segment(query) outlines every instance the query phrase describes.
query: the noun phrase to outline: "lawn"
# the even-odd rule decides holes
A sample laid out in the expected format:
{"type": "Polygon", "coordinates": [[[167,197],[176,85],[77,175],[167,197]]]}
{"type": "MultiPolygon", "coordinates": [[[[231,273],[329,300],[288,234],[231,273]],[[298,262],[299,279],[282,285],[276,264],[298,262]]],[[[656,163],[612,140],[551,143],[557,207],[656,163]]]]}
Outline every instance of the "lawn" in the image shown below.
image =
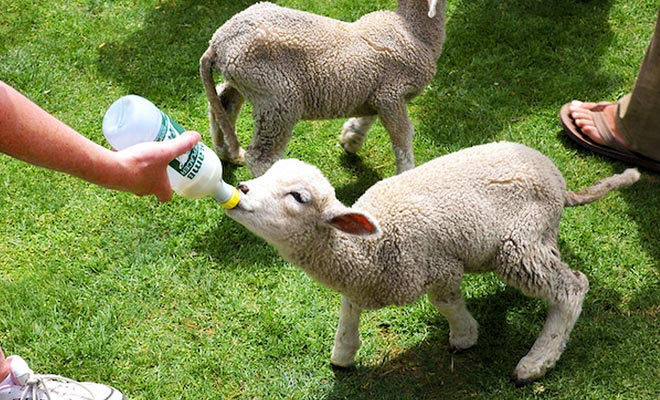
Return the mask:
{"type": "MultiPolygon", "coordinates": [[[[0,301],[4,315],[0,319],[0,344],[7,354],[20,353],[36,371],[112,384],[134,399],[660,399],[660,202],[658,176],[644,171],[641,182],[591,205],[565,210],[559,243],[565,262],[588,275],[591,286],[567,350],[547,378],[519,389],[509,382],[510,373],[537,337],[545,317],[545,305],[501,284],[491,275],[467,277],[463,287],[467,305],[481,325],[479,345],[464,354],[451,355],[447,345],[448,325],[425,298],[408,307],[388,308],[363,314],[361,332],[363,342],[354,371],[334,371],[328,366],[340,298],[280,258],[270,247],[228,218],[211,198],[192,201],[177,197],[167,204],[101,188],[0,155],[0,301]]],[[[657,1],[543,0],[449,0],[446,44],[433,83],[408,106],[416,130],[415,151],[417,164],[472,145],[501,140],[522,142],[550,156],[564,174],[569,187],[576,190],[626,167],[573,146],[562,132],[557,115],[562,104],[573,99],[614,100],[626,93],[632,86],[656,20],[657,1]]],[[[198,61],[216,27],[254,2],[245,0],[100,1],[4,0],[0,4],[0,77],[86,136],[106,145],[100,130],[104,110],[118,97],[133,92],[147,97],[210,144],[204,92],[198,73],[198,61]]],[[[336,187],[339,198],[349,205],[371,184],[394,173],[394,159],[386,132],[376,123],[358,157],[346,157],[336,139],[344,120],[298,122],[286,154],[318,165],[336,187]]],[[[395,0],[283,0],[276,3],[349,21],[376,9],[397,7],[395,0]]],[[[247,144],[253,127],[248,103],[238,122],[240,140],[247,144]]],[[[233,184],[250,177],[245,167],[228,167],[224,178],[233,184]]]]}

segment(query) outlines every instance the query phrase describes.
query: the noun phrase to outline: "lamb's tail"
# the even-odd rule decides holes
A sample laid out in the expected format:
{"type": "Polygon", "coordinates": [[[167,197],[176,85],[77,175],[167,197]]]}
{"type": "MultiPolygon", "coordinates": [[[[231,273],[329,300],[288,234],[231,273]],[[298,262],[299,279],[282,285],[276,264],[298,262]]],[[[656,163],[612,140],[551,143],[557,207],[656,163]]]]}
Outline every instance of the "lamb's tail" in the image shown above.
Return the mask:
{"type": "Polygon", "coordinates": [[[218,95],[213,75],[213,65],[215,61],[215,52],[210,45],[203,55],[200,60],[200,74],[204,86],[207,99],[213,116],[221,132],[225,142],[229,149],[240,150],[240,145],[235,131],[229,119],[227,112],[221,102],[218,95]]]}
{"type": "Polygon", "coordinates": [[[600,199],[613,190],[627,187],[638,181],[641,175],[636,168],[625,169],[623,173],[611,176],[603,179],[595,184],[576,193],[568,191],[565,197],[565,206],[575,206],[588,204],[600,199]]]}

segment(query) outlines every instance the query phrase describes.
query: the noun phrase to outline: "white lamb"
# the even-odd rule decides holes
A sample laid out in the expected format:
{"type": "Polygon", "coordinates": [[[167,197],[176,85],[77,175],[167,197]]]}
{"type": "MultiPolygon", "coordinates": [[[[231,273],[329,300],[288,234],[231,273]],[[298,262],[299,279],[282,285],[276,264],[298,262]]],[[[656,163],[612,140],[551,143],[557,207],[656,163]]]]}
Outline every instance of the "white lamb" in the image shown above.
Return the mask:
{"type": "Polygon", "coordinates": [[[346,151],[354,153],[360,149],[367,131],[379,116],[391,139],[398,172],[414,168],[413,127],[407,115],[406,102],[419,95],[435,75],[436,66],[445,38],[445,0],[399,0],[397,12],[379,11],[367,14],[355,22],[349,23],[268,3],[257,3],[231,18],[214,33],[209,46],[200,60],[200,72],[209,104],[210,127],[215,149],[222,159],[236,163],[246,161],[251,174],[261,175],[282,155],[298,119],[325,119],[355,116],[344,124],[340,142],[346,151]],[[246,154],[241,147],[235,131],[236,119],[245,98],[253,104],[254,134],[246,154]],[[214,67],[223,74],[225,82],[216,88],[213,76],[214,67]]]}
{"type": "Polygon", "coordinates": [[[542,298],[549,303],[548,315],[543,330],[530,351],[517,365],[513,377],[519,385],[540,378],[555,365],[566,345],[588,289],[588,279],[580,272],[571,270],[560,258],[557,237],[563,207],[585,204],[597,200],[612,190],[630,185],[640,178],[635,168],[610,177],[578,193],[567,191],[563,177],[551,161],[537,151],[520,144],[502,142],[473,147],[431,161],[414,169],[376,183],[350,209],[336,199],[334,189],[317,168],[296,160],[280,160],[261,177],[239,184],[241,199],[238,207],[227,214],[275,247],[283,257],[308,273],[312,278],[342,294],[342,305],[331,360],[332,364],[342,367],[351,366],[360,344],[358,329],[361,310],[414,302],[425,292],[450,325],[449,343],[453,350],[467,349],[477,343],[478,325],[466,308],[459,292],[464,273],[491,271],[504,281],[527,295],[542,298]]]}

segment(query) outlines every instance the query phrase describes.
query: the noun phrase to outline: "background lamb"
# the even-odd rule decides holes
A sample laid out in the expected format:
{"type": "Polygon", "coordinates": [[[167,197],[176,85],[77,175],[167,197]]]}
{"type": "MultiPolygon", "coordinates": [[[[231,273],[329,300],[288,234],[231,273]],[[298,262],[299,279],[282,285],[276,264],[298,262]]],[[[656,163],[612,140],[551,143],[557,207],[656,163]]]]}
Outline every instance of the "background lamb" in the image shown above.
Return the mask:
{"type": "Polygon", "coordinates": [[[449,343],[453,350],[467,349],[477,343],[478,325],[466,308],[459,290],[464,273],[492,271],[504,281],[527,295],[542,298],[549,303],[548,315],[542,332],[527,355],[521,359],[514,371],[515,382],[522,384],[541,377],[554,366],[565,347],[588,288],[588,279],[561,261],[556,238],[563,207],[584,204],[597,200],[614,189],[630,185],[639,179],[639,174],[634,168],[608,178],[580,193],[566,192],[564,178],[551,161],[540,153],[522,145],[503,142],[474,147],[438,158],[414,169],[374,184],[350,209],[336,199],[333,188],[317,168],[296,160],[280,160],[262,177],[239,184],[242,195],[238,208],[227,211],[228,215],[277,248],[282,256],[308,273],[313,279],[342,293],[342,305],[331,360],[335,366],[350,367],[360,345],[358,327],[361,310],[411,303],[427,292],[430,300],[447,319],[450,327],[449,343]]]}
{"type": "Polygon", "coordinates": [[[356,153],[362,146],[366,133],[378,116],[391,138],[398,173],[415,167],[412,144],[413,128],[407,115],[406,102],[420,94],[436,73],[436,63],[444,42],[445,0],[399,0],[397,12],[380,11],[367,14],[354,23],[348,23],[267,3],[258,3],[234,16],[215,32],[206,51],[200,61],[200,72],[210,107],[210,128],[216,151],[222,159],[236,163],[246,161],[249,169],[255,176],[261,175],[282,155],[296,122],[301,119],[324,119],[356,116],[345,123],[339,140],[346,151],[356,153]],[[246,154],[241,147],[235,132],[235,123],[244,98],[253,104],[254,134],[246,154]],[[225,82],[216,88],[213,76],[213,67],[222,72],[225,82]]]}

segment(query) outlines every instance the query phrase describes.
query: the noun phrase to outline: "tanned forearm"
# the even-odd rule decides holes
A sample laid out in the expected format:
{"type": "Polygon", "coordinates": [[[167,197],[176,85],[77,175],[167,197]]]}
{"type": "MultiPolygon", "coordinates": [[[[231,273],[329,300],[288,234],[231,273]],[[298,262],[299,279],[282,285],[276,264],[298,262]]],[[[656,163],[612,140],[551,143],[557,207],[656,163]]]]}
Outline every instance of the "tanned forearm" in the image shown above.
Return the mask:
{"type": "Polygon", "coordinates": [[[191,149],[201,139],[197,132],[186,132],[176,139],[157,143],[152,142],[139,144],[119,152],[114,152],[91,141],[41,108],[7,84],[0,80],[0,152],[38,166],[63,172],[107,188],[126,191],[139,195],[155,194],[162,202],[171,199],[171,189],[166,171],[168,162],[191,149]]]}
{"type": "Polygon", "coordinates": [[[70,127],[48,113],[17,91],[3,82],[0,82],[0,152],[4,153],[21,160],[38,166],[64,172],[99,185],[108,186],[113,179],[107,175],[109,171],[117,172],[109,150],[80,135],[70,127]]]}

